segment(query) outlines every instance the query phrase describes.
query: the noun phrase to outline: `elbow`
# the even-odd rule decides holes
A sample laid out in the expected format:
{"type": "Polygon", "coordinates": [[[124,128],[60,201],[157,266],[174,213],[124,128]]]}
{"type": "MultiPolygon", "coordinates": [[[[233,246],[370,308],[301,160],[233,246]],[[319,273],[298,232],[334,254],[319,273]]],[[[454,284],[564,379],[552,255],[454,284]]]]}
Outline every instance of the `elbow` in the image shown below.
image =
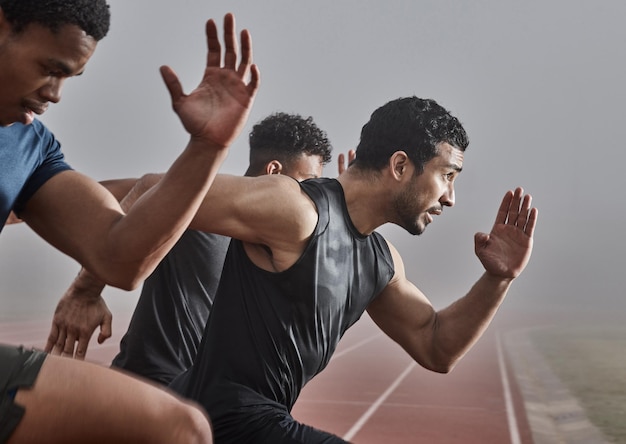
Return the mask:
{"type": "Polygon", "coordinates": [[[451,372],[454,368],[456,364],[456,360],[446,358],[442,356],[425,361],[425,360],[420,361],[416,359],[419,364],[427,370],[442,374],[447,374],[451,372]]]}
{"type": "Polygon", "coordinates": [[[132,291],[138,288],[143,281],[142,279],[126,279],[128,280],[123,280],[118,283],[111,285],[122,290],[127,291],[132,291]]]}
{"type": "Polygon", "coordinates": [[[454,353],[448,352],[439,348],[432,348],[429,354],[421,355],[426,357],[421,360],[415,360],[424,368],[431,371],[442,374],[448,374],[453,370],[461,358],[462,357],[454,353]]]}
{"type": "Polygon", "coordinates": [[[107,278],[103,279],[108,285],[125,291],[132,291],[138,288],[143,281],[144,280],[138,277],[114,275],[107,278]]]}
{"type": "Polygon", "coordinates": [[[132,291],[138,288],[149,274],[144,269],[128,265],[121,267],[108,267],[99,273],[93,273],[100,279],[108,285],[125,291],[132,291]]]}
{"type": "Polygon", "coordinates": [[[434,372],[442,374],[447,374],[451,372],[454,368],[456,364],[456,362],[449,361],[447,362],[443,362],[437,363],[428,367],[428,369],[434,372]]]}

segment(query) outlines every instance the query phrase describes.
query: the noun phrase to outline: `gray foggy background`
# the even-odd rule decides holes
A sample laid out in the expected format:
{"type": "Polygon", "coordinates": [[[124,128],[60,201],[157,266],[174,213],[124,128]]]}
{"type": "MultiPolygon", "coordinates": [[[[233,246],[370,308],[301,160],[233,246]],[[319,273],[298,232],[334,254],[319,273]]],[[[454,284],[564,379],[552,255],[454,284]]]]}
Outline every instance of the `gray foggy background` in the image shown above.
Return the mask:
{"type": "MultiPolygon", "coordinates": [[[[471,140],[457,188],[457,205],[435,220],[423,236],[413,238],[392,225],[381,230],[402,253],[410,277],[440,309],[465,292],[483,270],[473,252],[473,233],[489,230],[504,191],[521,185],[533,196],[540,213],[533,257],[523,276],[516,281],[503,308],[510,310],[605,310],[620,314],[624,309],[624,197],[624,114],[626,66],[626,2],[615,0],[592,1],[570,0],[511,2],[507,1],[420,1],[326,0],[208,1],[110,0],[112,15],[111,33],[101,42],[84,75],[66,82],[62,103],[52,106],[43,119],[61,140],[67,159],[75,168],[99,180],[166,170],[188,139],[171,107],[157,68],[164,63],[174,67],[188,92],[199,82],[205,61],[204,21],[211,16],[221,23],[225,12],[234,11],[239,29],[247,27],[253,35],[255,61],[261,69],[262,84],[248,124],[221,171],[242,175],[247,164],[247,133],[253,124],[271,112],[282,111],[311,115],[328,134],[337,154],[357,145],[360,129],[374,109],[391,99],[411,95],[434,98],[463,121],[471,140]]],[[[0,317],[50,316],[55,304],[80,267],[48,246],[23,226],[8,226],[0,237],[0,317]]],[[[131,307],[138,293],[107,289],[105,295],[111,308],[131,307]]],[[[335,161],[326,169],[327,176],[336,176],[335,161]]]]}

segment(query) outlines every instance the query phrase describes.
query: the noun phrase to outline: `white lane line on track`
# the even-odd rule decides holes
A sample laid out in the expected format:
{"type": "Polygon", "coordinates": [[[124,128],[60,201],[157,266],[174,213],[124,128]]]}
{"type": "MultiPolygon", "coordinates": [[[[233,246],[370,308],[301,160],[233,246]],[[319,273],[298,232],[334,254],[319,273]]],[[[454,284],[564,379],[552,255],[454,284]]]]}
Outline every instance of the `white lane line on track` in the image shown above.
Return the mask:
{"type": "Polygon", "coordinates": [[[353,438],[380,406],[397,387],[416,365],[416,364],[413,360],[408,366],[373,404],[369,408],[357,421],[343,437],[344,440],[348,441],[353,438]]]}
{"type": "Polygon", "coordinates": [[[378,333],[365,339],[339,352],[334,353],[331,359],[332,360],[336,359],[362,346],[383,335],[381,334],[383,333],[378,333]]]}
{"type": "Polygon", "coordinates": [[[521,444],[521,440],[517,423],[513,404],[511,391],[508,378],[508,374],[504,360],[500,336],[499,332],[496,336],[496,343],[500,373],[504,392],[505,401],[511,444],[521,444]]]}

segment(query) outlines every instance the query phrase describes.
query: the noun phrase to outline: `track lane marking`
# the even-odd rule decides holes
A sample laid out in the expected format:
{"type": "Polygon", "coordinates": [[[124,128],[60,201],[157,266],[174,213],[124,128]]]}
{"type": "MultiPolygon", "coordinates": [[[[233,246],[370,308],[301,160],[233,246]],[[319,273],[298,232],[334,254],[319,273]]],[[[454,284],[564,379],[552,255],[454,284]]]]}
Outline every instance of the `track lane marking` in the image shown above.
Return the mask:
{"type": "Polygon", "coordinates": [[[340,357],[351,352],[352,351],[368,343],[381,336],[383,336],[381,332],[371,336],[367,338],[362,340],[355,344],[344,349],[339,352],[335,352],[331,358],[331,362],[340,357]]]}
{"type": "Polygon", "coordinates": [[[392,383],[383,393],[368,409],[356,422],[343,437],[344,440],[348,441],[354,437],[369,419],[404,379],[417,364],[413,360],[407,367],[392,383]]]}
{"type": "Polygon", "coordinates": [[[499,366],[504,394],[507,417],[511,444],[521,444],[521,440],[518,427],[514,408],[512,400],[512,396],[508,378],[508,374],[504,360],[500,336],[498,332],[496,335],[496,344],[499,366]]]}

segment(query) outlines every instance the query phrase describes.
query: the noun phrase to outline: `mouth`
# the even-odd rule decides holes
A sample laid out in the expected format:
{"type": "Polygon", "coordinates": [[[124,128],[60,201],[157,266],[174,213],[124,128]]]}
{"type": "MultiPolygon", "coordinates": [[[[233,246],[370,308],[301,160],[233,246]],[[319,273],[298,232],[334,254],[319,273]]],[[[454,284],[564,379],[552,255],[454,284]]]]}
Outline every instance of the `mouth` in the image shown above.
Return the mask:
{"type": "Polygon", "coordinates": [[[442,214],[442,209],[440,208],[435,208],[428,210],[426,213],[428,224],[432,223],[434,219],[433,216],[438,216],[442,214]]]}
{"type": "Polygon", "coordinates": [[[43,114],[46,110],[47,110],[48,106],[47,104],[41,104],[43,105],[30,106],[32,105],[25,106],[25,108],[26,112],[31,114],[33,113],[39,115],[43,114]]]}
{"type": "Polygon", "coordinates": [[[28,102],[23,105],[23,107],[26,113],[31,115],[34,114],[40,115],[44,113],[48,108],[48,104],[46,103],[34,102],[28,102]]]}

